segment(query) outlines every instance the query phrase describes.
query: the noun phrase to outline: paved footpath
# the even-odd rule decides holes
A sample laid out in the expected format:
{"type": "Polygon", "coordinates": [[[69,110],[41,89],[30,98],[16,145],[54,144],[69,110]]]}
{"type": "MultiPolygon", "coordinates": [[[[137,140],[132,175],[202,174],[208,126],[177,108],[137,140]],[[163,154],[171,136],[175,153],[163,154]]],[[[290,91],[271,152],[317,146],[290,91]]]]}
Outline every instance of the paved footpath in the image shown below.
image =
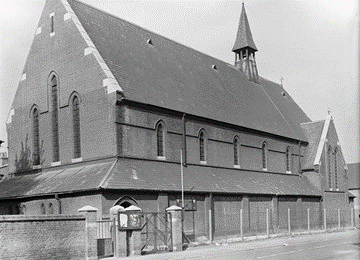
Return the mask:
{"type": "Polygon", "coordinates": [[[206,256],[218,256],[217,259],[223,259],[223,256],[237,252],[245,251],[244,253],[249,251],[268,248],[270,249],[275,247],[293,245],[307,243],[312,240],[316,240],[319,241],[342,237],[345,239],[350,236],[355,236],[360,234],[360,231],[356,229],[349,229],[351,230],[333,231],[324,233],[312,234],[306,234],[294,236],[281,237],[240,242],[226,244],[208,245],[195,247],[191,247],[184,251],[137,256],[134,256],[126,258],[117,258],[113,257],[109,258],[105,258],[102,260],[118,260],[122,259],[141,260],[164,260],[199,259],[206,259],[206,256]]]}

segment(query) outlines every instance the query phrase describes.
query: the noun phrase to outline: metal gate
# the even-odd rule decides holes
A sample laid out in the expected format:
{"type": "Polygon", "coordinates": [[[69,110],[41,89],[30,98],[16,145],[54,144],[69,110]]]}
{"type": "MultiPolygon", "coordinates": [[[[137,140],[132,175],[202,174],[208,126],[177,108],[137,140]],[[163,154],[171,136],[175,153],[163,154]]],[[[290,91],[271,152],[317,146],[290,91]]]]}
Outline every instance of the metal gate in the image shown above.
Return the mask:
{"type": "Polygon", "coordinates": [[[97,242],[98,256],[99,258],[106,257],[114,256],[115,234],[115,220],[106,219],[96,220],[97,230],[97,242]]]}
{"type": "Polygon", "coordinates": [[[170,213],[151,212],[149,213],[143,213],[143,218],[144,224],[141,232],[142,246],[142,254],[157,253],[160,251],[173,251],[172,228],[172,221],[170,213]]]}

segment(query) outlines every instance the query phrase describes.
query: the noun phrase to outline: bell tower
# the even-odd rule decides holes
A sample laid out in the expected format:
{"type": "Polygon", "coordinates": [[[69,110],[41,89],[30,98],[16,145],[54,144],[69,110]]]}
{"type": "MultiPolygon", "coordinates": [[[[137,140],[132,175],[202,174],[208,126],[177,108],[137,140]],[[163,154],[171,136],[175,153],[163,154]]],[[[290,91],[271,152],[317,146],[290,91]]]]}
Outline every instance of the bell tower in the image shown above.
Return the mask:
{"type": "Polygon", "coordinates": [[[258,73],[255,58],[255,53],[257,50],[252,35],[247,17],[245,10],[244,3],[242,3],[242,9],[240,17],[239,25],[235,43],[232,50],[235,54],[235,67],[245,73],[245,74],[249,80],[258,83],[258,73]]]}

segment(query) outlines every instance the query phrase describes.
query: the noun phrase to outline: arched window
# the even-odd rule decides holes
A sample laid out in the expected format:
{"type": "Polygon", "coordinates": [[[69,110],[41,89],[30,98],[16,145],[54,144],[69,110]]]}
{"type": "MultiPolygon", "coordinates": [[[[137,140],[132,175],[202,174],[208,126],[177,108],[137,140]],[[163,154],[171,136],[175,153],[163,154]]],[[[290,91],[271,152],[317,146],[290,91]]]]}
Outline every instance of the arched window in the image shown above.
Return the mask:
{"type": "Polygon", "coordinates": [[[337,163],[338,158],[337,153],[338,153],[338,149],[336,146],[334,153],[334,171],[335,185],[335,189],[338,189],[338,171],[337,166],[338,168],[338,161],[337,163]]]}
{"type": "Polygon", "coordinates": [[[239,138],[235,137],[233,142],[234,154],[234,166],[240,166],[239,161],[239,144],[238,139],[239,138]]]}
{"type": "Polygon", "coordinates": [[[46,211],[44,203],[42,203],[41,206],[41,214],[46,214],[46,211]]]}
{"type": "Polygon", "coordinates": [[[331,168],[331,152],[332,150],[330,145],[328,148],[327,164],[328,162],[328,184],[330,189],[332,189],[332,178],[331,173],[332,175],[331,168]]]}
{"type": "Polygon", "coordinates": [[[48,207],[49,209],[48,213],[49,212],[48,214],[53,214],[53,204],[51,203],[50,202],[48,207]]]}
{"type": "Polygon", "coordinates": [[[51,79],[51,83],[52,111],[52,134],[53,154],[53,162],[57,162],[60,161],[59,154],[59,143],[58,122],[58,96],[57,79],[55,75],[53,75],[51,79]]]}
{"type": "Polygon", "coordinates": [[[157,127],[156,134],[157,132],[157,156],[159,157],[163,157],[165,156],[165,152],[164,145],[165,144],[164,139],[164,127],[162,123],[159,123],[157,127]]]}
{"type": "Polygon", "coordinates": [[[263,142],[262,145],[262,162],[263,170],[267,170],[267,146],[266,142],[263,142]]]}
{"type": "Polygon", "coordinates": [[[39,135],[39,113],[38,109],[35,108],[33,111],[32,115],[33,123],[33,165],[39,165],[40,163],[40,154],[39,135]]]}
{"type": "Polygon", "coordinates": [[[287,173],[291,172],[291,152],[290,147],[287,147],[286,150],[286,172],[289,172],[287,173]]]}
{"type": "Polygon", "coordinates": [[[81,152],[80,133],[80,119],[79,102],[79,98],[76,96],[75,95],[72,101],[72,105],[73,123],[73,132],[74,152],[74,158],[80,158],[81,156],[81,152]]]}
{"type": "Polygon", "coordinates": [[[206,159],[205,144],[206,146],[205,141],[205,134],[203,130],[202,130],[199,135],[199,145],[200,157],[200,161],[202,162],[206,162],[206,159]]]}

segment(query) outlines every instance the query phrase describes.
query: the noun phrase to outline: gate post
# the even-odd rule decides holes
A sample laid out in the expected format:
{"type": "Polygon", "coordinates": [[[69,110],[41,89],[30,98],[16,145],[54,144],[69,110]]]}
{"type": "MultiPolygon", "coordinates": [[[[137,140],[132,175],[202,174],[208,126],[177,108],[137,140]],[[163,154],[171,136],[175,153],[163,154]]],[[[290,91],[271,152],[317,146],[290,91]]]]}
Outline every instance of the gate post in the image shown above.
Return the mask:
{"type": "Polygon", "coordinates": [[[112,238],[114,254],[114,257],[120,257],[127,256],[126,239],[126,232],[120,232],[118,226],[119,225],[118,221],[118,217],[119,211],[124,210],[124,207],[120,206],[121,205],[117,205],[110,208],[110,219],[114,221],[115,225],[111,227],[112,238]]]}
{"type": "Polygon", "coordinates": [[[96,223],[97,217],[97,213],[98,209],[91,206],[85,206],[79,209],[78,208],[78,212],[86,217],[85,226],[85,259],[89,260],[92,259],[98,259],[97,244],[97,227],[96,223]]]}
{"type": "MultiPolygon", "coordinates": [[[[129,234],[127,234],[128,240],[128,246],[130,255],[141,255],[141,229],[134,229],[136,230],[131,230],[125,231],[129,234]]],[[[142,210],[142,209],[136,206],[132,205],[131,206],[125,209],[130,218],[130,222],[133,221],[137,221],[137,219],[132,219],[132,214],[136,214],[135,215],[139,214],[142,210]]]]}
{"type": "Polygon", "coordinates": [[[171,222],[172,231],[171,229],[172,234],[173,246],[173,251],[182,251],[183,249],[182,236],[182,208],[174,205],[172,206],[167,208],[166,211],[171,214],[171,222]]]}

